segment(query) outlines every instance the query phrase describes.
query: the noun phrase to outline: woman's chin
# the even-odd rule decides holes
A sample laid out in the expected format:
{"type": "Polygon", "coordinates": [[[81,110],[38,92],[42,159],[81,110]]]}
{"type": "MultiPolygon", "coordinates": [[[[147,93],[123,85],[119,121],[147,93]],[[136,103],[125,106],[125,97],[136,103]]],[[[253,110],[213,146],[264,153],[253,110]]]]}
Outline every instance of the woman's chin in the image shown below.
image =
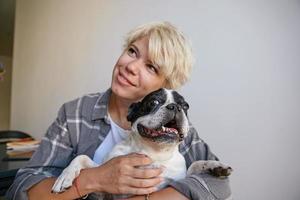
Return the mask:
{"type": "Polygon", "coordinates": [[[130,88],[125,88],[120,86],[116,86],[112,85],[111,88],[113,93],[120,98],[121,98],[132,101],[133,102],[137,101],[138,100],[140,99],[138,98],[137,97],[138,91],[133,88],[132,89],[130,88]]]}

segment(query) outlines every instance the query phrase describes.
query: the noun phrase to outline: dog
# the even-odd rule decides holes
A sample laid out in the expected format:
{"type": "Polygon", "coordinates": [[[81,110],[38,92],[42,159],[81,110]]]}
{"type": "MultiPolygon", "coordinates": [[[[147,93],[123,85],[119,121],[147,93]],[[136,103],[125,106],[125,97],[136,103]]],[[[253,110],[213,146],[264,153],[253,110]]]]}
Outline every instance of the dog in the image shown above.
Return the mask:
{"type": "MultiPolygon", "coordinates": [[[[189,105],[179,93],[173,90],[162,88],[147,95],[139,102],[132,104],[129,108],[127,119],[132,124],[130,136],[115,146],[111,152],[105,160],[105,162],[115,157],[132,153],[137,153],[144,154],[150,157],[153,161],[150,167],[154,168],[164,166],[164,170],[161,175],[165,179],[158,187],[159,189],[163,188],[171,181],[177,180],[185,178],[187,174],[198,173],[209,171],[214,175],[221,177],[230,175],[232,168],[217,161],[195,161],[187,171],[185,160],[178,150],[178,146],[183,139],[187,136],[189,129],[189,122],[187,116],[189,105]]],[[[79,174],[81,169],[95,167],[99,166],[87,156],[80,155],[76,157],[57,179],[52,188],[52,192],[59,193],[64,191],[72,186],[73,181],[79,174]]],[[[104,195],[99,194],[99,199],[103,199],[104,195]]]]}

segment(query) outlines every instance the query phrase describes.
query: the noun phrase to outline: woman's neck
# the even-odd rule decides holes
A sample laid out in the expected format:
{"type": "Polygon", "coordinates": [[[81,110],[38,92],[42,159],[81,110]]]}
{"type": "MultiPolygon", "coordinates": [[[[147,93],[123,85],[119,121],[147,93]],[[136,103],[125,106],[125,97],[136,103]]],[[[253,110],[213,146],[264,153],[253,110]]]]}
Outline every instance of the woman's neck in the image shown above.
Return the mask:
{"type": "Polygon", "coordinates": [[[111,96],[109,100],[108,111],[111,118],[114,122],[122,128],[128,130],[131,128],[131,124],[127,120],[128,109],[130,105],[132,102],[129,101],[125,99],[121,99],[121,98],[117,96],[112,92],[111,96]]]}

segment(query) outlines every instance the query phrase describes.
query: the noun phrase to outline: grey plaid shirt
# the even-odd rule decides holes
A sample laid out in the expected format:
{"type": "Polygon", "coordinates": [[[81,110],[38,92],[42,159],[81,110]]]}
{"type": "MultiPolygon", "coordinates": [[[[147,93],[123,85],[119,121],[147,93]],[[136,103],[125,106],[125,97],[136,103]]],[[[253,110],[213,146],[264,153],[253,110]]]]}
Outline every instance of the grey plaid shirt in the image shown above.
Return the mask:
{"type": "MultiPolygon", "coordinates": [[[[110,123],[107,113],[107,109],[108,101],[111,93],[110,89],[103,93],[99,93],[87,95],[72,101],[64,104],[60,109],[57,118],[48,129],[45,136],[42,140],[40,146],[34,154],[26,167],[19,170],[13,183],[7,193],[7,199],[22,200],[28,199],[27,194],[27,190],[34,185],[46,178],[59,176],[63,169],[69,164],[72,159],[78,155],[84,154],[88,156],[92,159],[97,148],[103,141],[110,130],[110,123]]],[[[231,195],[228,179],[219,179],[206,174],[190,175],[182,180],[169,184],[175,189],[191,199],[226,199],[231,195]]],[[[208,145],[200,139],[195,129],[191,127],[187,138],[180,144],[179,149],[186,161],[187,167],[189,167],[193,161],[200,160],[217,160],[216,156],[210,151],[208,145]]],[[[90,195],[91,200],[93,195],[90,195]]]]}

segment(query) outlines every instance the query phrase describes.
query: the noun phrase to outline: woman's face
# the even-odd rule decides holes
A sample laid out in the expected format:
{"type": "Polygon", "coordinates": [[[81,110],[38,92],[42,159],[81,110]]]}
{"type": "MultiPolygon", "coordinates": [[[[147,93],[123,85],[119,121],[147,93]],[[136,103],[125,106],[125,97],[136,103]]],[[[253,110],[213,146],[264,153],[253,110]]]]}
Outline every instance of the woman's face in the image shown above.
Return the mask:
{"type": "Polygon", "coordinates": [[[113,93],[119,97],[124,98],[130,101],[135,101],[139,100],[145,96],[149,93],[162,87],[164,87],[165,83],[165,77],[162,73],[161,69],[157,66],[152,63],[148,58],[148,38],[144,37],[136,41],[129,46],[122,54],[115,65],[112,77],[112,81],[111,86],[113,93]]]}

